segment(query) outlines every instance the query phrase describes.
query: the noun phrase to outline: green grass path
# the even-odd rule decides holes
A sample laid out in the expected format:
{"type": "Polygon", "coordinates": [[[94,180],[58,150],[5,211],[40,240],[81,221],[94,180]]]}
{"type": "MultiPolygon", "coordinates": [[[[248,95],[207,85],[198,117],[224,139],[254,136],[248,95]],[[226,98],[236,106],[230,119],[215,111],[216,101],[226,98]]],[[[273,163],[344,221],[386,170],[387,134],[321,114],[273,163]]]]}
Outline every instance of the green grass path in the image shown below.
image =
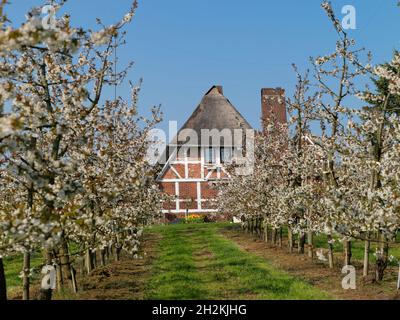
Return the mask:
{"type": "Polygon", "coordinates": [[[146,290],[148,299],[275,299],[330,299],[329,295],[308,284],[301,280],[297,279],[286,273],[278,270],[270,265],[262,258],[242,250],[230,240],[219,235],[218,230],[221,226],[220,224],[182,224],[151,228],[151,232],[156,232],[162,234],[162,239],[159,244],[160,256],[155,260],[152,270],[152,274],[148,282],[146,290]]]}

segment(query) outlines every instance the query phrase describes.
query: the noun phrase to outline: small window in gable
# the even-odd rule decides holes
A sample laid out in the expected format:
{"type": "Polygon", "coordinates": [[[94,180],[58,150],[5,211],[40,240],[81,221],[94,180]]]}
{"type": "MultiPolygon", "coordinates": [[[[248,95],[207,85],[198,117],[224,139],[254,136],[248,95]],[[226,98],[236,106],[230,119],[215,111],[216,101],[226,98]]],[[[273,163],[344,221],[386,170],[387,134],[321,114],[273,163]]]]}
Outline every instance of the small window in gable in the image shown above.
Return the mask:
{"type": "Polygon", "coordinates": [[[220,151],[220,155],[221,163],[230,163],[232,161],[233,155],[233,149],[230,147],[221,147],[220,151]]]}
{"type": "Polygon", "coordinates": [[[212,164],[216,162],[215,152],[214,148],[210,147],[204,149],[205,153],[204,157],[205,159],[205,163],[212,164]]]}

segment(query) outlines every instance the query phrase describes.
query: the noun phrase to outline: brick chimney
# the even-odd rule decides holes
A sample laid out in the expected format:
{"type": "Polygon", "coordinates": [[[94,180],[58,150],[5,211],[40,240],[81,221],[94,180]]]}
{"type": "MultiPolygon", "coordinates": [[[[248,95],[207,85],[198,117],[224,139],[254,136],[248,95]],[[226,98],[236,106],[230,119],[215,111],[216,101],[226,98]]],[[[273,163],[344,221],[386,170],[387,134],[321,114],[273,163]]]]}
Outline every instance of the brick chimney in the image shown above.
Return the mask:
{"type": "Polygon", "coordinates": [[[261,96],[262,114],[261,118],[263,131],[265,130],[265,125],[274,121],[278,123],[286,123],[287,121],[286,107],[285,98],[285,90],[281,88],[263,88],[261,91],[261,96]]]}

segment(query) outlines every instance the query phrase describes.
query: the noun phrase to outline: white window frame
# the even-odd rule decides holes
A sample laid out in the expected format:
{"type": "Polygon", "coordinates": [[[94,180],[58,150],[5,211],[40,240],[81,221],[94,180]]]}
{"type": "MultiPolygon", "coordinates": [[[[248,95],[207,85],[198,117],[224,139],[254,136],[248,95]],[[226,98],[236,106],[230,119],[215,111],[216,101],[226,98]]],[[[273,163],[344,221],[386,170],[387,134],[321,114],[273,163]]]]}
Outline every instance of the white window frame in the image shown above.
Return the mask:
{"type": "Polygon", "coordinates": [[[230,163],[232,161],[233,157],[233,148],[231,147],[221,147],[220,150],[220,158],[221,164],[228,163],[230,163]],[[226,150],[230,150],[230,153],[228,159],[225,158],[225,152],[226,150]]]}
{"type": "Polygon", "coordinates": [[[204,149],[204,158],[205,164],[216,164],[217,162],[217,160],[216,151],[214,147],[207,147],[205,148],[204,149]],[[211,151],[211,155],[210,157],[210,153],[211,151]],[[211,162],[210,160],[211,157],[211,162]]]}

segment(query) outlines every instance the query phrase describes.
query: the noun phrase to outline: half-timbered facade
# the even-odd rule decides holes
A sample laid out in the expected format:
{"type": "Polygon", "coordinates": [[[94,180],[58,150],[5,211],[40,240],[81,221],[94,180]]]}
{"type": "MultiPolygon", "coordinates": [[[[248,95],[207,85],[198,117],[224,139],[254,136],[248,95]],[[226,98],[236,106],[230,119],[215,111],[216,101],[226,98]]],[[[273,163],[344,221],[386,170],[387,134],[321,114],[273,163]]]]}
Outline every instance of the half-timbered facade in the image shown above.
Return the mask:
{"type": "MultiPolygon", "coordinates": [[[[164,213],[171,213],[181,216],[185,214],[208,214],[217,212],[215,201],[217,195],[216,184],[231,178],[226,165],[231,162],[232,158],[237,152],[242,153],[242,145],[238,146],[232,137],[226,141],[202,139],[204,130],[212,130],[219,134],[228,128],[229,132],[252,130],[251,126],[239,112],[224,95],[221,86],[213,86],[204,96],[196,109],[179,131],[178,136],[187,131],[196,133],[197,139],[182,143],[178,143],[176,138],[166,149],[166,162],[157,179],[163,191],[172,196],[172,200],[164,203],[164,213]]],[[[282,103],[270,102],[269,96],[273,98],[284,94],[282,89],[262,89],[262,118],[266,118],[269,111],[276,113],[280,111],[283,118],[282,103]]]]}

